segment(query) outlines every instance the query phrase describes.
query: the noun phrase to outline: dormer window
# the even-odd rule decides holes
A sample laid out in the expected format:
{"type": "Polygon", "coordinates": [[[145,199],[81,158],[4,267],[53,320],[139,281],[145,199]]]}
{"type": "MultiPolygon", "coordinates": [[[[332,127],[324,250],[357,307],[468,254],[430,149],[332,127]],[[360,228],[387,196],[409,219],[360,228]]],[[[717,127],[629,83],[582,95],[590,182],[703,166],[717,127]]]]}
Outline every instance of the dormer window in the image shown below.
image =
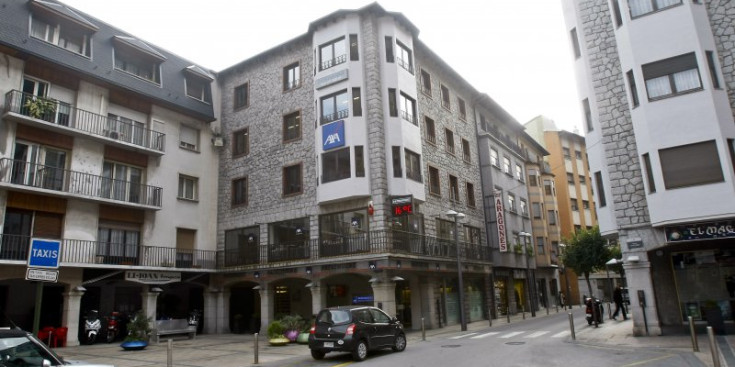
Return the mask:
{"type": "Polygon", "coordinates": [[[166,57],[145,43],[132,37],[120,36],[114,36],[115,43],[114,52],[114,68],[143,79],[161,85],[160,72],[161,63],[166,60],[166,57]]]}
{"type": "Polygon", "coordinates": [[[33,7],[31,19],[30,36],[43,41],[57,46],[86,57],[91,57],[91,37],[98,29],[98,27],[81,16],[60,4],[43,1],[32,1],[33,7]]]}
{"type": "Polygon", "coordinates": [[[203,69],[195,65],[191,65],[185,69],[186,71],[186,77],[185,82],[186,94],[191,97],[207,103],[211,103],[211,83],[214,79],[210,74],[203,69]]]}

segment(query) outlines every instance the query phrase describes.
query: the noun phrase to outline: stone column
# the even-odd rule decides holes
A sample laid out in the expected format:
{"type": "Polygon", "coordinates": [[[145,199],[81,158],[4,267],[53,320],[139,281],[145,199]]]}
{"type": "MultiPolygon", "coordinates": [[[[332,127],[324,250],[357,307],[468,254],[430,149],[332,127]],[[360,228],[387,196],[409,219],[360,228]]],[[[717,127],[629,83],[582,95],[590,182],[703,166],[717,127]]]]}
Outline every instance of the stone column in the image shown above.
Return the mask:
{"type": "Polygon", "coordinates": [[[326,288],[322,286],[320,281],[314,280],[313,285],[310,289],[312,297],[312,310],[311,314],[316,315],[322,308],[326,307],[326,288]]]}
{"type": "Polygon", "coordinates": [[[636,336],[646,336],[646,324],[647,324],[648,334],[652,336],[657,336],[661,335],[661,330],[655,295],[656,296],[651,276],[651,265],[648,259],[646,252],[638,252],[634,255],[639,257],[639,261],[633,262],[626,260],[623,264],[628,282],[628,288],[630,300],[630,310],[628,317],[633,317],[633,334],[636,336]],[[638,291],[643,290],[645,295],[646,307],[642,308],[639,303],[638,291]],[[645,321],[643,314],[645,311],[645,321]]]}
{"type": "Polygon", "coordinates": [[[417,288],[419,292],[412,292],[412,322],[416,325],[413,329],[420,330],[422,316],[424,319],[424,324],[427,329],[439,328],[437,308],[436,310],[438,296],[436,292],[437,288],[436,279],[431,277],[422,278],[419,279],[417,288]],[[414,303],[415,298],[418,298],[418,302],[414,303]]]}
{"type": "Polygon", "coordinates": [[[219,302],[219,298],[222,292],[218,290],[211,289],[204,292],[204,327],[203,332],[209,334],[221,333],[225,331],[219,327],[220,320],[222,316],[222,308],[219,302]]]}
{"type": "Polygon", "coordinates": [[[77,291],[72,289],[71,291],[63,293],[63,302],[62,325],[68,327],[67,338],[67,346],[77,346],[81,344],[78,338],[79,330],[79,319],[81,300],[84,293],[83,291],[77,291]]]}
{"type": "Polygon", "coordinates": [[[142,310],[145,316],[151,320],[150,328],[155,330],[156,326],[155,319],[156,321],[157,303],[157,298],[160,293],[158,292],[152,292],[149,290],[141,292],[142,304],[142,310]]]}
{"type": "Polygon", "coordinates": [[[391,281],[384,275],[380,276],[378,281],[371,283],[374,297],[374,303],[376,307],[379,307],[391,317],[395,317],[396,315],[395,283],[391,281]]]}
{"type": "Polygon", "coordinates": [[[217,323],[216,323],[218,332],[231,332],[230,327],[230,323],[229,319],[230,315],[230,299],[231,293],[229,290],[225,290],[217,295],[217,306],[220,311],[217,318],[217,323]]]}
{"type": "Polygon", "coordinates": [[[261,284],[261,288],[259,291],[261,303],[261,333],[266,332],[270,323],[270,322],[274,320],[274,296],[275,292],[271,289],[271,285],[265,282],[261,284]]]}

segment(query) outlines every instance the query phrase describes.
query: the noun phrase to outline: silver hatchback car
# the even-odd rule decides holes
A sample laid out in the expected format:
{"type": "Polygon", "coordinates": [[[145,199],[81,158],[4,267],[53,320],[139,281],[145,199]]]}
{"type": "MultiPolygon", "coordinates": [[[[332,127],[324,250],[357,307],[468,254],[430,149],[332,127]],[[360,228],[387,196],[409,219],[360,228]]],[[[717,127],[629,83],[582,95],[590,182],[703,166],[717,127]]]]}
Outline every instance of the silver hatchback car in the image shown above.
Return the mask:
{"type": "Polygon", "coordinates": [[[111,365],[95,364],[87,364],[83,362],[65,360],[56,354],[33,335],[21,329],[15,328],[11,329],[7,328],[0,328],[0,366],[5,367],[40,367],[63,366],[72,365],[76,367],[115,367],[111,365]]]}

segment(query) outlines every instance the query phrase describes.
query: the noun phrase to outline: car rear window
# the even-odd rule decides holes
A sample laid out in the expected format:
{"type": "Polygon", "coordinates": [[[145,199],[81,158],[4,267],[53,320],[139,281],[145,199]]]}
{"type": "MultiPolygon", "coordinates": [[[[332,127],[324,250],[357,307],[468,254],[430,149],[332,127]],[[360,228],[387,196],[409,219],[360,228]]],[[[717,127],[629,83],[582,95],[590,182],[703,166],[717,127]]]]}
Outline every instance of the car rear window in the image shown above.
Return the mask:
{"type": "Polygon", "coordinates": [[[325,310],[320,313],[317,318],[317,321],[322,323],[339,324],[345,323],[350,321],[350,315],[349,311],[345,310],[325,310]]]}

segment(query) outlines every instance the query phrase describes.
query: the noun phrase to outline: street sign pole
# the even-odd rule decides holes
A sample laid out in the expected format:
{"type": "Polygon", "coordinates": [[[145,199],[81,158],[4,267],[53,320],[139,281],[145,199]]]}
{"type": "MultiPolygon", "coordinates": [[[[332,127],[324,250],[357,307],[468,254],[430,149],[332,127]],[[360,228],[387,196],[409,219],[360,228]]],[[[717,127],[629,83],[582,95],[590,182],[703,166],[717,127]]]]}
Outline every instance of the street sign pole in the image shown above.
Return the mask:
{"type": "Polygon", "coordinates": [[[41,309],[43,292],[43,282],[37,280],[36,285],[36,295],[33,326],[33,334],[38,336],[39,329],[41,309]]]}
{"type": "Polygon", "coordinates": [[[59,265],[61,250],[61,241],[50,239],[32,238],[30,244],[28,262],[28,268],[26,274],[26,280],[36,280],[36,291],[33,326],[33,334],[38,336],[39,328],[44,284],[43,281],[51,281],[56,282],[58,278],[58,270],[50,271],[43,269],[58,269],[59,265]]]}

